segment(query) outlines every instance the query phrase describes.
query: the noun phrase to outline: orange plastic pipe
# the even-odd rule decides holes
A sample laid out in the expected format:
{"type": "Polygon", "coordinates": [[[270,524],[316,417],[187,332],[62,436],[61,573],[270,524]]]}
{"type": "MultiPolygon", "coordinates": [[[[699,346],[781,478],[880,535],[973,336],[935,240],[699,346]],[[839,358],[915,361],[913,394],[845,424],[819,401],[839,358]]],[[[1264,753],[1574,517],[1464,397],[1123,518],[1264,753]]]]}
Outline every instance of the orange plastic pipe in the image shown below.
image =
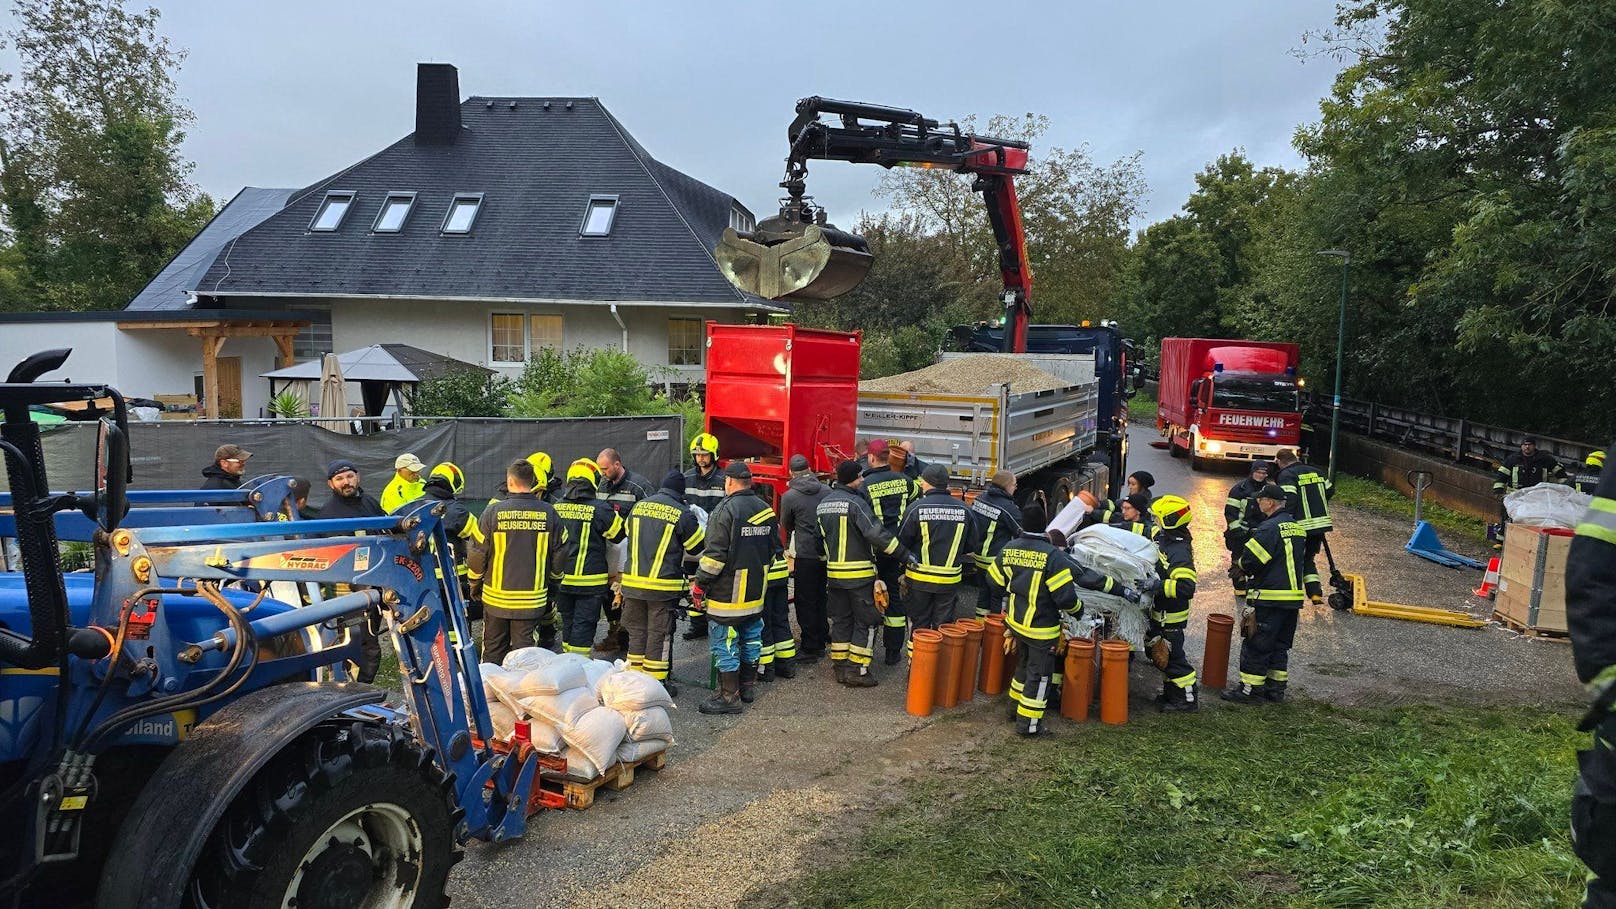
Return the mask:
{"type": "Polygon", "coordinates": [[[942,637],[939,631],[928,629],[916,629],[912,636],[912,654],[906,701],[906,712],[915,716],[929,716],[933,710],[936,688],[936,676],[942,637]]]}
{"type": "Polygon", "coordinates": [[[1201,685],[1208,690],[1220,690],[1226,686],[1234,622],[1234,618],[1228,614],[1215,613],[1208,616],[1205,647],[1202,664],[1201,685]]]}
{"type": "Polygon", "coordinates": [[[1061,700],[1060,715],[1077,722],[1085,722],[1088,717],[1093,694],[1095,645],[1091,639],[1075,638],[1068,641],[1064,671],[1064,689],[1061,700]]]}
{"type": "Polygon", "coordinates": [[[1128,666],[1131,647],[1127,641],[1108,641],[1100,643],[1101,658],[1100,681],[1100,720],[1104,723],[1117,725],[1126,723],[1128,714],[1128,666]]]}
{"type": "Polygon", "coordinates": [[[964,645],[968,635],[966,631],[951,622],[940,629],[942,637],[942,651],[939,659],[940,665],[939,681],[937,685],[937,702],[939,706],[946,708],[954,707],[958,702],[958,692],[959,678],[963,669],[964,645]]]}
{"type": "Polygon", "coordinates": [[[1005,630],[1003,614],[990,614],[983,619],[984,627],[981,649],[981,668],[979,686],[981,692],[993,696],[1003,693],[1006,686],[1005,676],[1006,658],[1003,649],[1005,630]]]}
{"type": "Polygon", "coordinates": [[[971,618],[957,620],[954,624],[966,632],[962,662],[962,670],[957,681],[957,703],[966,703],[972,700],[977,684],[985,623],[978,619],[971,618]]]}

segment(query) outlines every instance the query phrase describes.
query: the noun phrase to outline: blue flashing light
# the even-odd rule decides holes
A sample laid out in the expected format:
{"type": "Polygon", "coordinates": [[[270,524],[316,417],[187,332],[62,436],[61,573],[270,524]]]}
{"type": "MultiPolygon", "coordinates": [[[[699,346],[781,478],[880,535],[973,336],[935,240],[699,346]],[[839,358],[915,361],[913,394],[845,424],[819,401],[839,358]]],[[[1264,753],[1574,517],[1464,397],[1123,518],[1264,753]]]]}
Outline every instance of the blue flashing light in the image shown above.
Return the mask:
{"type": "Polygon", "coordinates": [[[1224,369],[1224,365],[1220,362],[1214,364],[1214,373],[1221,373],[1224,369]]]}

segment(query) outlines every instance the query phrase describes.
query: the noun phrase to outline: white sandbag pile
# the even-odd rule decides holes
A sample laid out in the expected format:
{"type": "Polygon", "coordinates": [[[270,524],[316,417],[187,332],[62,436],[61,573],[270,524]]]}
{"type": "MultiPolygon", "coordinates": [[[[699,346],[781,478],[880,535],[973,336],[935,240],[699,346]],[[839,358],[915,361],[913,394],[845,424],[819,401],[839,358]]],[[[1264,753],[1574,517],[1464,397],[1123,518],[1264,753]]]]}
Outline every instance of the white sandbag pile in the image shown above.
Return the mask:
{"type": "Polygon", "coordinates": [[[668,709],[675,705],[661,682],[642,672],[625,668],[625,664],[590,659],[580,654],[558,654],[532,646],[511,652],[500,666],[484,662],[480,667],[496,741],[507,742],[514,736],[516,723],[526,721],[533,749],[566,759],[568,777],[584,780],[595,779],[616,763],[639,761],[663,751],[675,742],[668,709]]]}

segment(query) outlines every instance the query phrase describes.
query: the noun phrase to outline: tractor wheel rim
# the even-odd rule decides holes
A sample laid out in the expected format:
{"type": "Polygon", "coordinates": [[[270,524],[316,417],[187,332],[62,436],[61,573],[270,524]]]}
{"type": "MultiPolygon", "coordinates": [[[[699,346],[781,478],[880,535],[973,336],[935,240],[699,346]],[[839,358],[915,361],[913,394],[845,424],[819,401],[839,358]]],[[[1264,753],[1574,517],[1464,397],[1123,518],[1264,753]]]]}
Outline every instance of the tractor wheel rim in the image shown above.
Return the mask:
{"type": "Polygon", "coordinates": [[[425,844],[417,822],[405,809],[393,803],[374,803],[357,808],[333,823],[311,843],[283,895],[282,905],[291,909],[320,909],[351,906],[357,909],[407,909],[415,903],[425,844]]]}

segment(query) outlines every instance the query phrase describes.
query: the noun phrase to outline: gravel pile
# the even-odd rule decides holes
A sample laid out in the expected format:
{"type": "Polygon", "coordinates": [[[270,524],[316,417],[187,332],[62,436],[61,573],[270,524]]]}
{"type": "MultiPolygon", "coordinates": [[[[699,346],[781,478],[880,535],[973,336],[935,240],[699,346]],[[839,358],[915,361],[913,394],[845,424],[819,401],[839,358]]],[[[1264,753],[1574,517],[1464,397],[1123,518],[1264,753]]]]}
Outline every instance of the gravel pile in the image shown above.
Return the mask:
{"type": "Polygon", "coordinates": [[[884,393],[920,393],[970,395],[981,394],[985,387],[1006,383],[1017,393],[1045,391],[1066,387],[1067,382],[1013,355],[982,354],[952,359],[918,370],[887,377],[859,382],[861,391],[884,393]]]}

